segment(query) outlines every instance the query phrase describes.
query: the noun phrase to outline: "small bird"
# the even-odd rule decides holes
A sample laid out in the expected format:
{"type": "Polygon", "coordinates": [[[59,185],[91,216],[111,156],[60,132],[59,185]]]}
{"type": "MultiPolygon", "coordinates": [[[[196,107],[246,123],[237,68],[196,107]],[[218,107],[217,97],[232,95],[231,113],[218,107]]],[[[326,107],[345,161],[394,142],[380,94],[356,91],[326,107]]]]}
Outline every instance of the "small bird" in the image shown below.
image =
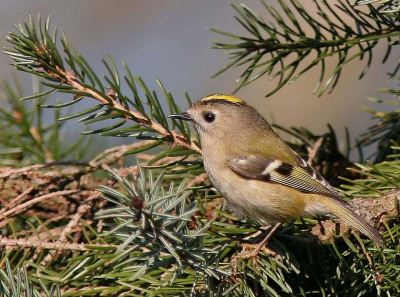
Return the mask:
{"type": "Polygon", "coordinates": [[[354,212],[338,191],[333,188],[325,179],[283,141],[273,130],[268,122],[253,108],[240,99],[229,95],[215,94],[199,99],[184,113],[170,115],[169,118],[185,120],[193,124],[200,138],[203,162],[206,170],[213,185],[224,197],[235,211],[242,215],[276,224],[270,232],[254,251],[252,255],[257,255],[268,242],[273,234],[283,223],[293,221],[303,216],[324,215],[333,215],[342,219],[350,225],[363,233],[378,244],[383,245],[383,236],[365,220],[354,212]]]}

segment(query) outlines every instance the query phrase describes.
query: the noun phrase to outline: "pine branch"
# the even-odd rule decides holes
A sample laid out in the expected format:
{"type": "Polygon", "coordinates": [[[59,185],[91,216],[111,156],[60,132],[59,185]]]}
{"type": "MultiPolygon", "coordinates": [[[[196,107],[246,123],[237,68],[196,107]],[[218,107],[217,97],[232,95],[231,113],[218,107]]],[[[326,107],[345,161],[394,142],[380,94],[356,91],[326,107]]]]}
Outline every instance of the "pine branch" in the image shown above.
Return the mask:
{"type": "Polygon", "coordinates": [[[352,3],[353,7],[354,6],[377,4],[377,9],[383,13],[390,14],[398,14],[400,10],[400,4],[398,1],[394,0],[357,0],[352,3]]]}
{"type": "MultiPolygon", "coordinates": [[[[111,173],[115,181],[102,188],[104,195],[109,203],[98,214],[96,221],[102,221],[105,232],[97,235],[91,216],[80,221],[79,227],[66,243],[58,241],[79,212],[67,218],[64,227],[59,230],[35,231],[40,234],[52,233],[48,240],[44,235],[32,236],[33,229],[27,233],[19,232],[13,236],[26,236],[26,238],[1,238],[0,244],[11,247],[3,250],[3,257],[13,258],[18,263],[18,259],[32,259],[27,262],[39,278],[46,281],[46,285],[58,281],[63,291],[63,296],[75,296],[81,294],[115,296],[122,294],[152,294],[156,296],[178,296],[183,292],[194,295],[206,292],[217,296],[223,292],[231,292],[232,296],[240,296],[262,292],[266,295],[299,294],[299,285],[309,294],[330,289],[328,284],[317,288],[314,283],[321,278],[320,269],[328,264],[333,266],[326,273],[327,278],[340,282],[335,288],[338,296],[350,281],[361,282],[367,280],[364,288],[355,288],[353,296],[363,290],[371,292],[393,280],[392,272],[386,272],[386,259],[394,255],[390,251],[398,245],[399,228],[387,228],[388,248],[381,252],[368,240],[361,240],[356,233],[351,237],[344,236],[349,230],[339,221],[343,234],[336,236],[336,225],[329,220],[319,223],[315,220],[306,219],[285,226],[273,240],[270,247],[279,254],[278,258],[262,253],[255,263],[252,259],[234,259],[243,244],[258,242],[266,231],[257,222],[242,220],[224,211],[224,200],[204,200],[205,195],[200,191],[198,202],[199,208],[195,207],[192,195],[188,195],[183,184],[165,186],[165,176],[155,176],[138,168],[138,178],[111,173]],[[314,246],[309,239],[310,232],[329,244],[314,246]],[[86,234],[83,241],[72,241],[80,233],[86,234]],[[48,254],[53,256],[46,266],[41,265],[48,254]],[[338,260],[336,253],[346,253],[344,260],[338,260]],[[308,247],[313,250],[309,257],[305,257],[308,247]],[[366,252],[361,252],[356,246],[362,245],[366,252]],[[349,267],[340,261],[352,263],[349,267]],[[350,274],[354,277],[350,280],[345,277],[350,274]],[[378,275],[384,280],[377,283],[378,275]],[[313,271],[319,271],[316,276],[311,275],[313,271]],[[368,265],[374,263],[373,269],[368,265]],[[321,232],[322,225],[325,232],[321,232]]],[[[382,207],[390,211],[389,216],[396,215],[396,194],[384,202],[379,197],[380,207],[364,207],[371,213],[382,212],[382,207]]],[[[374,203],[372,199],[359,199],[361,203],[374,203]]],[[[393,224],[382,217],[381,224],[393,224]]],[[[376,182],[377,176],[372,176],[370,182],[376,182]]],[[[87,194],[80,201],[87,203],[87,194]]],[[[52,182],[58,184],[53,175],[52,182]]],[[[382,175],[381,181],[386,180],[382,175]]]]}
{"type": "Polygon", "coordinates": [[[93,249],[116,250],[120,246],[114,245],[89,245],[81,243],[69,243],[60,241],[54,242],[46,242],[35,240],[17,239],[13,239],[0,237],[0,246],[3,246],[13,248],[32,249],[30,248],[58,251],[92,251],[93,249]]]}
{"type": "MultiPolygon", "coordinates": [[[[103,128],[84,132],[84,134],[98,134],[106,136],[133,137],[140,139],[152,139],[156,141],[150,145],[142,148],[142,151],[152,148],[165,142],[169,142],[174,147],[181,148],[173,150],[174,155],[186,158],[191,154],[200,152],[198,145],[191,138],[191,132],[187,124],[172,120],[172,129],[169,123],[155,91],[151,92],[140,77],[134,77],[124,63],[126,74],[121,78],[113,60],[110,56],[108,61],[102,60],[108,72],[104,79],[110,87],[106,88],[85,59],[71,48],[64,34],[61,40],[63,50],[67,56],[62,57],[57,46],[57,32],[55,28],[53,36],[49,33],[50,19],[43,25],[39,16],[37,29],[32,17],[29,24],[17,25],[18,34],[10,33],[6,40],[12,44],[15,48],[4,51],[14,60],[13,66],[17,69],[43,78],[48,81],[41,83],[50,89],[42,93],[31,96],[24,99],[33,99],[56,90],[59,92],[75,94],[73,100],[69,102],[45,107],[60,108],[78,103],[84,98],[93,98],[100,104],[74,114],[59,118],[60,121],[81,117],[80,122],[87,124],[109,120],[120,119],[117,123],[103,128]],[[125,81],[132,93],[133,99],[123,94],[121,80],[125,81]],[[129,120],[138,124],[120,129],[120,127],[128,123],[129,120]],[[142,100],[138,90],[137,83],[145,95],[146,100],[142,100]]],[[[172,114],[181,112],[171,95],[164,88],[160,81],[158,83],[172,114]]],[[[136,149],[126,154],[141,152],[136,149]]]]}
{"type": "Polygon", "coordinates": [[[59,191],[52,193],[40,196],[26,202],[18,205],[14,207],[0,215],[0,227],[2,227],[7,224],[7,220],[6,222],[5,219],[13,215],[15,215],[25,211],[25,210],[33,205],[54,197],[61,197],[65,195],[67,195],[74,194],[80,192],[77,190],[67,190],[63,191],[59,191]]]}
{"type": "MultiPolygon", "coordinates": [[[[133,280],[157,267],[153,267],[153,263],[157,261],[157,257],[163,254],[162,259],[183,273],[184,266],[188,265],[207,274],[214,275],[212,264],[207,259],[216,252],[210,250],[202,249],[201,238],[205,237],[209,224],[202,226],[197,225],[189,227],[193,215],[198,212],[195,202],[187,205],[186,199],[191,192],[184,192],[184,183],[177,186],[170,185],[168,192],[164,191],[162,186],[163,174],[159,175],[154,181],[150,171],[147,177],[139,166],[139,178],[129,180],[121,177],[109,169],[112,176],[124,185],[127,195],[121,193],[107,187],[102,187],[103,197],[118,206],[98,213],[97,218],[107,219],[118,218],[118,223],[104,236],[114,235],[124,241],[120,248],[120,252],[126,251],[130,253],[139,250],[144,250],[149,256],[145,258],[139,257],[133,259],[129,256],[130,261],[137,261],[137,265],[143,263],[136,276],[130,278],[133,280]],[[141,223],[134,223],[140,219],[141,223]],[[203,265],[208,262],[207,268],[203,265]]],[[[122,260],[129,254],[123,253],[117,257],[122,260]]]]}
{"type": "MultiPolygon", "coordinates": [[[[34,89],[38,89],[43,95],[34,99],[33,107],[25,101],[21,101],[23,94],[18,78],[14,78],[14,86],[5,81],[0,81],[0,99],[4,102],[0,108],[0,128],[2,132],[0,136],[1,149],[0,158],[0,164],[9,165],[31,164],[37,162],[50,162],[66,158],[82,157],[85,153],[90,141],[86,141],[81,138],[71,144],[66,144],[60,137],[63,126],[62,122],[55,122],[50,125],[43,122],[44,107],[49,98],[46,92],[42,93],[39,86],[34,85],[34,89]],[[82,142],[86,144],[82,146],[82,142]]],[[[56,118],[62,117],[60,111],[56,110],[54,114],[56,118]]]]}
{"type": "Polygon", "coordinates": [[[33,281],[31,276],[29,276],[27,271],[25,268],[17,269],[16,271],[12,271],[8,260],[6,258],[5,264],[6,270],[0,270],[0,295],[4,297],[17,297],[21,296],[32,297],[61,297],[61,293],[59,287],[55,284],[51,285],[50,291],[41,281],[36,280],[33,281]],[[38,282],[40,284],[41,290],[37,290],[34,286],[34,281],[38,282]]]}
{"type": "Polygon", "coordinates": [[[138,122],[142,126],[150,128],[165,138],[172,137],[174,145],[181,146],[201,152],[195,144],[190,144],[185,137],[173,131],[169,131],[164,125],[150,120],[150,119],[139,112],[128,108],[122,104],[116,101],[118,95],[113,92],[115,91],[108,92],[107,97],[101,94],[92,89],[87,87],[72,74],[70,72],[66,72],[58,66],[57,67],[58,73],[49,71],[48,74],[53,77],[61,80],[61,83],[69,85],[78,92],[85,93],[89,97],[91,97],[99,101],[100,103],[109,107],[114,111],[125,115],[125,118],[138,122]]]}
{"type": "MultiPolygon", "coordinates": [[[[377,119],[378,123],[368,128],[368,131],[362,134],[358,144],[361,146],[366,147],[376,143],[378,144],[377,150],[370,158],[374,157],[374,162],[378,163],[388,159],[399,159],[400,157],[396,150],[396,147],[400,146],[400,112],[398,108],[388,112],[376,110],[366,107],[361,108],[372,115],[372,119],[377,119]]],[[[400,89],[395,89],[383,88],[375,91],[382,93],[387,93],[393,96],[394,100],[385,100],[369,97],[368,100],[372,102],[392,106],[396,106],[400,105],[399,97],[400,89]]],[[[399,79],[400,77],[396,76],[395,79],[399,79]]]]}
{"type": "MultiPolygon", "coordinates": [[[[367,12],[360,8],[352,7],[347,0],[339,1],[335,4],[325,1],[312,1],[317,12],[313,15],[297,0],[279,0],[280,12],[263,0],[261,2],[275,23],[270,23],[243,4],[232,4],[239,16],[235,19],[250,33],[250,37],[237,35],[214,29],[209,29],[215,32],[226,36],[230,39],[212,41],[215,49],[225,50],[233,61],[214,75],[216,76],[231,68],[246,65],[244,71],[240,77],[238,86],[234,92],[265,75],[270,80],[279,78],[277,85],[273,90],[268,92],[266,96],[270,96],[288,83],[292,83],[315,66],[321,65],[321,70],[318,82],[314,90],[319,96],[326,92],[329,86],[331,92],[338,83],[343,67],[355,59],[366,60],[366,65],[360,75],[360,79],[366,74],[372,62],[372,52],[381,39],[387,41],[387,51],[382,62],[387,60],[393,47],[399,44],[400,28],[397,15],[388,15],[380,12],[370,5],[367,12]],[[337,57],[338,61],[329,78],[325,80],[326,68],[326,60],[331,57],[337,57]],[[346,16],[351,18],[354,23],[353,27],[342,18],[346,16]],[[313,59],[301,70],[297,69],[309,59],[313,59]]],[[[393,73],[399,68],[400,64],[397,64],[393,73]]]]}
{"type": "MultiPolygon", "coordinates": [[[[361,239],[357,233],[350,237],[320,232],[321,224],[328,233],[336,225],[330,221],[319,222],[307,218],[285,225],[268,246],[275,251],[278,257],[263,253],[255,260],[235,257],[244,243],[256,243],[264,236],[265,228],[258,222],[241,219],[226,211],[226,201],[207,184],[203,166],[197,157],[198,148],[191,138],[190,129],[179,122],[168,122],[155,92],[150,92],[140,78],[131,76],[128,69],[124,77],[133,97],[125,96],[121,89],[121,78],[112,60],[104,62],[109,74],[105,77],[107,88],[81,56],[72,50],[64,36],[62,40],[66,58],[61,58],[55,43],[56,37],[50,36],[48,23],[37,30],[32,22],[19,27],[20,34],[10,34],[10,40],[16,44],[12,54],[17,68],[44,77],[49,88],[46,92],[55,90],[75,94],[73,101],[51,106],[60,108],[77,103],[87,97],[95,99],[100,105],[63,118],[82,117],[83,124],[118,119],[117,124],[85,133],[113,136],[132,136],[142,141],[136,144],[109,149],[89,162],[53,162],[16,169],[7,167],[1,173],[4,188],[12,193],[7,196],[8,207],[3,213],[18,215],[6,218],[7,223],[2,230],[6,237],[0,238],[1,265],[7,257],[13,267],[27,266],[32,277],[47,286],[51,283],[58,283],[63,291],[63,296],[144,296],[228,295],[233,296],[308,296],[319,295],[354,296],[387,294],[394,295],[398,289],[397,281],[400,274],[396,264],[400,233],[400,229],[395,223],[398,218],[397,193],[377,200],[388,209],[393,220],[387,220],[382,216],[380,222],[385,228],[388,247],[379,250],[369,239],[361,239]],[[123,156],[128,153],[136,153],[146,160],[146,167],[154,169],[145,171],[143,166],[126,166],[123,156]],[[179,146],[163,150],[157,156],[138,154],[165,142],[179,146]],[[97,179],[98,171],[118,162],[119,167],[109,171],[112,178],[97,179]],[[329,243],[315,245],[309,241],[310,232],[323,240],[327,235],[329,243]],[[43,199],[43,195],[59,194],[64,191],[78,191],[66,197],[51,196],[51,200],[43,199]],[[101,188],[105,203],[94,189],[105,183],[101,188]],[[136,84],[140,85],[146,100],[142,100],[136,84]],[[190,189],[181,181],[190,177],[190,189]],[[137,124],[126,128],[120,128],[129,121],[137,124]],[[178,136],[182,138],[184,145],[175,141],[178,136]],[[167,170],[160,175],[161,167],[167,170]],[[39,199],[42,205],[34,203],[39,199]]],[[[395,161],[352,169],[359,176],[367,176],[346,187],[350,195],[383,196],[390,189],[398,189],[398,165],[395,161]],[[377,189],[377,195],[371,194],[373,188],[377,189]]],[[[314,147],[310,160],[324,168],[335,160],[347,160],[349,148],[342,154],[333,129],[322,138],[305,129],[286,130],[305,142],[298,147],[306,157],[308,147],[314,147]]],[[[382,213],[382,208],[372,207],[374,199],[359,199],[356,206],[366,204],[367,215],[382,213]]],[[[180,112],[174,100],[160,85],[171,112],[180,112]]]]}
{"type": "MultiPolygon", "coordinates": [[[[354,164],[359,168],[349,168],[349,170],[362,175],[365,178],[352,180],[342,177],[340,178],[349,184],[342,185],[342,187],[346,189],[348,194],[352,196],[379,197],[388,191],[398,189],[400,188],[400,171],[398,167],[400,163],[400,160],[391,160],[389,159],[380,163],[374,164],[369,163],[368,165],[357,163],[354,164]]],[[[398,147],[392,147],[393,150],[398,152],[400,148],[398,147]]],[[[394,155],[398,157],[398,154],[394,155]]]]}

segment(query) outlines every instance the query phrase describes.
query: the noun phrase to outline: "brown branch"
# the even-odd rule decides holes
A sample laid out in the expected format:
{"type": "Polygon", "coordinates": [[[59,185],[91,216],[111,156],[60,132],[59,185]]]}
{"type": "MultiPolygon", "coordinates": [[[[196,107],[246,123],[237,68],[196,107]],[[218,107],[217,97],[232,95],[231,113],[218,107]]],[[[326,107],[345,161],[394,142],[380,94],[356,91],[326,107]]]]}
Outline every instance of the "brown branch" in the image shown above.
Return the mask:
{"type": "Polygon", "coordinates": [[[13,175],[22,175],[28,173],[26,172],[35,171],[46,167],[46,165],[44,164],[37,164],[35,165],[27,166],[25,167],[16,169],[12,168],[3,168],[3,170],[1,170],[0,179],[5,179],[10,177],[13,175]]]}
{"type": "Polygon", "coordinates": [[[45,200],[48,199],[61,196],[69,195],[80,192],[82,190],[65,190],[63,191],[59,191],[52,193],[46,194],[35,198],[17,206],[7,211],[0,215],[0,226],[5,226],[3,225],[7,223],[1,220],[3,220],[12,215],[15,215],[20,213],[24,211],[32,206],[45,200]]]}
{"type": "MultiPolygon", "coordinates": [[[[58,240],[57,239],[57,243],[63,243],[67,241],[67,235],[72,233],[71,232],[78,224],[81,218],[90,210],[92,206],[89,204],[83,204],[78,207],[77,211],[68,224],[64,229],[61,234],[58,240]]],[[[46,266],[56,254],[56,250],[52,250],[49,254],[48,253],[41,263],[42,266],[46,266]]],[[[99,193],[95,193],[97,197],[101,194],[99,193]]]]}
{"type": "Polygon", "coordinates": [[[35,188],[35,186],[32,186],[28,188],[19,195],[13,199],[8,203],[4,206],[4,208],[0,210],[0,215],[1,215],[8,210],[16,206],[22,202],[35,188]]]}
{"type": "Polygon", "coordinates": [[[20,168],[5,167],[1,168],[0,169],[0,179],[7,179],[15,175],[18,177],[27,174],[31,172],[37,172],[38,170],[52,167],[65,165],[78,166],[90,166],[90,164],[86,162],[74,161],[56,161],[58,162],[53,162],[41,164],[37,164],[20,168]]]}
{"type": "Polygon", "coordinates": [[[208,178],[208,174],[206,173],[202,173],[202,174],[195,176],[195,178],[191,181],[189,182],[187,186],[188,188],[192,187],[196,185],[203,184],[206,179],[208,178]]]}
{"type": "Polygon", "coordinates": [[[323,142],[324,138],[325,137],[320,137],[314,144],[314,146],[312,148],[308,147],[307,148],[309,155],[308,159],[307,161],[308,165],[312,166],[312,163],[314,159],[315,158],[317,153],[323,142]]]}
{"type": "MultiPolygon", "coordinates": [[[[95,99],[101,103],[107,106],[111,106],[115,109],[120,110],[124,112],[126,118],[134,121],[138,123],[142,126],[151,128],[162,136],[166,138],[172,138],[173,145],[183,146],[183,147],[194,150],[200,153],[201,151],[194,143],[194,142],[187,139],[183,136],[174,131],[169,132],[164,126],[160,124],[150,120],[139,112],[134,110],[128,109],[116,100],[111,96],[105,98],[100,94],[93,90],[82,85],[74,75],[70,72],[64,70],[57,66],[57,70],[66,78],[58,77],[73,88],[78,91],[88,93],[95,99]]],[[[55,75],[59,76],[58,74],[54,73],[55,75]]]]}
{"type": "Polygon", "coordinates": [[[53,242],[31,241],[24,239],[15,239],[5,238],[0,236],[0,246],[10,247],[29,248],[37,248],[55,250],[62,250],[69,251],[73,250],[78,251],[84,251],[93,250],[97,247],[104,248],[116,249],[120,246],[116,245],[91,245],[79,243],[73,243],[53,242]]]}
{"type": "MultiPolygon", "coordinates": [[[[57,241],[64,242],[67,240],[67,235],[71,233],[71,231],[74,227],[78,225],[80,219],[90,210],[92,206],[88,204],[83,204],[78,207],[77,211],[68,224],[64,229],[60,236],[59,240],[57,241]]],[[[99,195],[99,193],[96,193],[96,195],[99,195]]]]}
{"type": "MultiPolygon", "coordinates": [[[[98,218],[97,229],[97,233],[99,234],[103,232],[104,224],[104,218],[100,218],[99,220],[98,218]]],[[[107,203],[105,199],[100,199],[98,206],[98,210],[99,212],[103,211],[106,204],[107,203]]],[[[101,194],[100,192],[99,194],[101,194]]]]}
{"type": "Polygon", "coordinates": [[[148,145],[155,142],[155,140],[146,140],[138,142],[137,142],[127,145],[122,145],[113,147],[106,150],[99,154],[91,160],[89,164],[94,167],[100,167],[105,164],[109,165],[116,162],[122,158],[127,151],[144,146],[148,145]]]}
{"type": "Polygon", "coordinates": [[[42,164],[37,164],[20,168],[4,167],[0,169],[0,179],[6,179],[15,176],[19,177],[22,175],[27,174],[31,172],[36,172],[41,169],[49,168],[57,166],[67,165],[76,166],[85,166],[94,168],[101,168],[103,164],[111,164],[117,161],[123,157],[126,152],[132,149],[147,145],[156,141],[154,140],[146,140],[144,141],[136,142],[132,144],[126,145],[116,146],[108,149],[104,151],[92,159],[89,163],[85,162],[75,161],[61,161],[53,162],[42,164]]]}

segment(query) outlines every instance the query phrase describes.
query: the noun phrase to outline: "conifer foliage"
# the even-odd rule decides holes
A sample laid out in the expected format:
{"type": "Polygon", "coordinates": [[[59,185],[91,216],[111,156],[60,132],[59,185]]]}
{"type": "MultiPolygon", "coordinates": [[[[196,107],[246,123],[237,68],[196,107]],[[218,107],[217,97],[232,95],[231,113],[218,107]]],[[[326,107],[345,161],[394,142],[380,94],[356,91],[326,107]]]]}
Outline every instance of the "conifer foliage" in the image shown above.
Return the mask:
{"type": "MultiPolygon", "coordinates": [[[[6,38],[10,45],[4,52],[12,58],[14,68],[41,78],[38,92],[24,96],[18,83],[3,82],[1,96],[4,103],[0,109],[0,163],[0,203],[0,296],[289,296],[394,296],[398,293],[400,233],[398,200],[400,181],[399,113],[397,109],[386,113],[366,108],[379,122],[359,137],[353,146],[349,130],[345,151],[341,149],[334,130],[329,126],[326,134],[318,135],[305,128],[275,126],[297,139],[289,145],[312,164],[333,184],[343,183],[342,190],[356,210],[375,222],[388,244],[382,249],[363,236],[349,231],[344,222],[322,218],[305,218],[284,225],[269,245],[274,254],[264,251],[255,259],[240,256],[245,243],[257,243],[268,228],[263,223],[237,217],[207,179],[200,156],[201,148],[196,135],[186,123],[168,119],[168,114],[182,112],[176,101],[159,80],[159,90],[150,90],[142,79],[132,73],[127,65],[117,66],[111,57],[102,60],[105,75],[95,72],[90,64],[70,44],[65,34],[53,28],[48,17],[45,21],[39,16],[17,26],[6,38]],[[64,122],[76,119],[87,127],[82,137],[130,137],[131,144],[110,148],[86,162],[91,142],[80,140],[68,146],[63,144],[64,122]],[[374,163],[366,162],[363,153],[364,147],[378,142],[374,163]],[[55,123],[43,123],[43,113],[54,113],[55,123]],[[348,158],[352,148],[359,152],[359,162],[354,163],[348,158]],[[53,96],[56,92],[69,94],[66,101],[56,101],[53,96]],[[92,102],[90,107],[83,108],[82,101],[92,102]]],[[[316,91],[321,95],[330,87],[332,91],[346,65],[356,58],[366,59],[366,68],[361,71],[361,79],[370,65],[376,45],[381,41],[387,44],[388,50],[384,58],[398,53],[399,19],[397,1],[310,1],[316,12],[308,12],[301,1],[278,0],[279,9],[261,1],[269,14],[268,22],[245,5],[234,4],[240,24],[248,30],[250,37],[212,30],[232,39],[214,42],[216,48],[227,50],[233,61],[224,69],[245,65],[239,88],[263,76],[279,79],[277,87],[267,92],[269,96],[314,67],[322,67],[316,91]],[[337,66],[326,80],[325,58],[338,57],[337,66]],[[344,16],[353,20],[353,24],[343,21],[344,16]]],[[[382,89],[395,97],[392,101],[370,99],[383,104],[398,105],[398,89],[382,89]]],[[[397,64],[391,78],[396,79],[397,64]]],[[[185,93],[189,105],[192,99],[185,93]]]]}

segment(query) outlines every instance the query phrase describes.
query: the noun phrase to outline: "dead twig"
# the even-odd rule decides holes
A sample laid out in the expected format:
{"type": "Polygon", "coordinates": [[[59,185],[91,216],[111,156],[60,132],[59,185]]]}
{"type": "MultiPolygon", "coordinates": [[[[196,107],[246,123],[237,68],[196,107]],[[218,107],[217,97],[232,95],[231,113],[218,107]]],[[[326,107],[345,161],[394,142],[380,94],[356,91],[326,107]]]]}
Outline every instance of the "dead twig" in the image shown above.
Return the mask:
{"type": "Polygon", "coordinates": [[[155,142],[155,140],[145,140],[143,141],[137,142],[127,145],[116,146],[108,149],[104,151],[98,155],[89,162],[90,165],[94,167],[100,167],[105,164],[109,165],[116,162],[123,157],[126,152],[133,149],[148,145],[155,142]]]}
{"type": "MultiPolygon", "coordinates": [[[[57,243],[63,243],[67,241],[67,235],[70,234],[74,227],[76,227],[79,223],[80,219],[90,210],[92,206],[89,204],[83,204],[78,207],[77,211],[70,221],[64,229],[61,234],[57,243]]],[[[51,260],[55,255],[57,250],[53,250],[49,253],[48,253],[41,263],[42,266],[46,266],[47,263],[51,261],[51,260]]]]}
{"type": "Polygon", "coordinates": [[[90,166],[90,164],[85,162],[77,161],[56,161],[58,162],[53,162],[41,164],[37,164],[20,168],[5,167],[5,168],[0,169],[0,179],[6,179],[12,177],[13,175],[20,176],[26,174],[33,171],[35,172],[41,169],[64,165],[81,166],[90,166]]]}
{"type": "Polygon", "coordinates": [[[41,202],[47,199],[50,199],[56,197],[74,194],[79,192],[82,190],[76,189],[74,190],[69,190],[59,191],[43,195],[42,195],[17,206],[5,212],[1,215],[0,216],[0,227],[4,227],[3,226],[8,223],[3,221],[3,220],[12,215],[15,215],[25,211],[29,208],[36,204],[41,202]]]}
{"type": "Polygon", "coordinates": [[[312,166],[312,163],[317,154],[317,153],[323,142],[324,138],[325,137],[320,137],[314,144],[314,146],[312,148],[308,147],[307,148],[309,155],[308,159],[307,161],[308,165],[312,166]]]}
{"type": "Polygon", "coordinates": [[[187,187],[192,187],[196,185],[203,184],[206,179],[208,178],[208,174],[206,173],[202,173],[202,174],[195,176],[195,178],[188,183],[187,187]]]}
{"type": "Polygon", "coordinates": [[[7,211],[12,208],[16,206],[22,202],[36,187],[34,186],[32,186],[28,188],[19,195],[13,199],[3,207],[4,208],[0,210],[0,216],[7,211]]]}
{"type": "Polygon", "coordinates": [[[111,250],[114,250],[118,249],[119,245],[91,245],[79,243],[70,243],[52,242],[32,241],[24,239],[12,239],[8,238],[0,237],[0,246],[10,247],[29,248],[35,248],[65,251],[72,251],[70,250],[78,251],[82,251],[93,250],[97,247],[102,248],[107,248],[111,250]]]}

